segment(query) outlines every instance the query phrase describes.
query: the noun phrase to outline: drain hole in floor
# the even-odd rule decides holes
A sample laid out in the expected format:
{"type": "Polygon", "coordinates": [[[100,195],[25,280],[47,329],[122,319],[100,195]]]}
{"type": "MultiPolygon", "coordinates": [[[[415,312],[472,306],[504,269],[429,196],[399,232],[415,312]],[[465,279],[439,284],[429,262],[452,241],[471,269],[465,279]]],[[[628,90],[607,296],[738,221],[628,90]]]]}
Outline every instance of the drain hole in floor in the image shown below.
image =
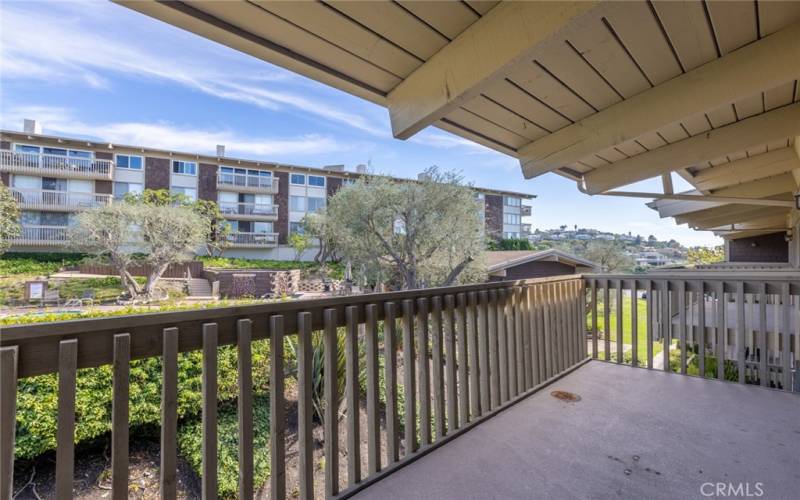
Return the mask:
{"type": "Polygon", "coordinates": [[[578,395],[567,391],[555,390],[550,393],[550,395],[562,401],[569,402],[576,402],[581,400],[581,397],[578,395]]]}

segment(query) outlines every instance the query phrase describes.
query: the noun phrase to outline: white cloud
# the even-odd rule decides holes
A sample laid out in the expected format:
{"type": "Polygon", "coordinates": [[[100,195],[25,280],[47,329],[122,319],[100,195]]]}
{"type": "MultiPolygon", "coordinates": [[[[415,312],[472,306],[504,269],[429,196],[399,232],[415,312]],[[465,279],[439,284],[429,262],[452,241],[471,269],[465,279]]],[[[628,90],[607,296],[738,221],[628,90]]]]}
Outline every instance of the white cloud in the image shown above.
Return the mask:
{"type": "Polygon", "coordinates": [[[45,134],[61,134],[127,145],[140,145],[160,149],[166,149],[196,153],[213,154],[216,144],[225,144],[229,156],[271,159],[286,156],[304,156],[339,152],[349,150],[360,145],[344,143],[331,137],[317,134],[309,134],[284,138],[242,135],[229,130],[206,130],[176,125],[168,122],[149,123],[133,122],[85,123],[75,118],[75,112],[66,108],[35,106],[18,106],[3,111],[2,124],[3,129],[18,129],[24,117],[36,117],[43,122],[45,134]]]}
{"type": "Polygon", "coordinates": [[[304,87],[302,96],[291,91],[301,79],[291,73],[251,59],[228,49],[144,17],[119,6],[94,2],[84,6],[73,2],[32,3],[26,4],[4,3],[2,21],[2,50],[0,54],[0,65],[5,80],[38,80],[50,83],[82,83],[97,89],[108,89],[111,85],[108,76],[121,73],[129,77],[143,78],[180,85],[215,97],[239,102],[274,111],[285,110],[348,126],[376,136],[387,136],[389,128],[383,112],[365,107],[358,112],[328,103],[325,96],[308,97],[311,93],[304,87]]]}
{"type": "Polygon", "coordinates": [[[474,142],[452,134],[436,132],[430,132],[425,130],[412,137],[409,141],[422,145],[443,149],[462,149],[468,153],[495,153],[493,150],[474,142]]]}

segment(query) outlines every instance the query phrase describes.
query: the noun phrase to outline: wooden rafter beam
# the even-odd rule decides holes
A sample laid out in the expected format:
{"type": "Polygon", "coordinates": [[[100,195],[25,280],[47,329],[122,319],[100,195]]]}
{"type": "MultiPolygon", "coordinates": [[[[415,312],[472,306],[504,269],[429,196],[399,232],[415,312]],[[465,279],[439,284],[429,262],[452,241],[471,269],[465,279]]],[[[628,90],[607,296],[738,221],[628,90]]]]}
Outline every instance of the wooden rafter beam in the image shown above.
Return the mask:
{"type": "Polygon", "coordinates": [[[747,97],[796,79],[800,73],[800,23],[795,23],[778,32],[614,105],[519,149],[520,161],[525,178],[531,178],[575,162],[592,154],[636,138],[642,135],[701,112],[713,109],[742,97],[747,97]]]}
{"type": "Polygon", "coordinates": [[[585,191],[591,194],[596,194],[692,165],[696,165],[735,152],[758,146],[800,133],[800,103],[795,103],[769,112],[754,116],[738,122],[649,151],[588,172],[584,177],[585,191]]]}
{"type": "Polygon", "coordinates": [[[800,159],[792,148],[786,147],[755,156],[734,161],[730,163],[713,167],[703,170],[696,174],[693,180],[696,188],[701,191],[718,189],[781,174],[787,173],[800,168],[800,159]]]}
{"type": "Polygon", "coordinates": [[[600,5],[597,1],[584,2],[571,1],[567,2],[502,2],[460,34],[393,89],[387,99],[394,138],[406,139],[442,118],[477,95],[488,85],[518,63],[532,58],[535,51],[581,19],[600,5]]]}
{"type": "Polygon", "coordinates": [[[756,221],[761,221],[766,218],[785,218],[787,211],[770,207],[766,207],[743,214],[731,214],[702,221],[696,222],[688,222],[688,226],[699,229],[710,229],[733,224],[747,224],[756,221]]]}
{"type": "Polygon", "coordinates": [[[604,196],[630,197],[639,198],[647,198],[661,200],[673,200],[693,202],[707,202],[739,204],[790,208],[794,206],[794,201],[764,199],[745,197],[719,196],[709,196],[678,194],[664,194],[640,192],[612,191],[608,191],[598,194],[604,196]]]}

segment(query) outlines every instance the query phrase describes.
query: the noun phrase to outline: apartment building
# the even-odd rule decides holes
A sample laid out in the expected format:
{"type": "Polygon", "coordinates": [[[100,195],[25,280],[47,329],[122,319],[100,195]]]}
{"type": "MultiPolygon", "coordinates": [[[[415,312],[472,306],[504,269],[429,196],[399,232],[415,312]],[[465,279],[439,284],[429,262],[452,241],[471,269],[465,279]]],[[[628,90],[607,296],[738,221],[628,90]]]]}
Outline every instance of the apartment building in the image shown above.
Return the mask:
{"type": "MultiPolygon", "coordinates": [[[[216,201],[232,228],[227,255],[247,258],[288,259],[294,255],[288,244],[289,233],[300,230],[300,223],[306,214],[323,208],[331,196],[342,186],[367,173],[361,167],[354,172],[345,170],[343,166],[316,168],[228,157],[223,146],[218,146],[215,156],[44,135],[36,121],[26,120],[22,132],[0,130],[0,180],[10,188],[21,209],[22,235],[11,243],[13,251],[57,251],[66,247],[67,229],[79,211],[112,203],[128,193],[141,192],[146,189],[167,189],[191,198],[216,201]]],[[[476,196],[484,201],[482,213],[488,235],[496,239],[524,237],[530,226],[522,223],[522,217],[532,212],[522,201],[533,199],[533,195],[480,188],[475,188],[476,196]]]]}

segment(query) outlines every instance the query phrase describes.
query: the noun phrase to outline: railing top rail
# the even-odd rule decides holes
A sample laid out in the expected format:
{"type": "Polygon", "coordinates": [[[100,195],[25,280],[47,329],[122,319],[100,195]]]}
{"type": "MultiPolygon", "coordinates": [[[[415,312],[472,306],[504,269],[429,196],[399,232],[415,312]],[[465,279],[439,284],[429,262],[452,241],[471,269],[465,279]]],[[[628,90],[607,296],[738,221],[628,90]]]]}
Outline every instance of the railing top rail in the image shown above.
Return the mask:
{"type": "Polygon", "coordinates": [[[800,269],[760,269],[756,270],[740,270],[708,271],[687,273],[683,272],[679,273],[670,272],[639,274],[585,274],[584,279],[607,280],[616,280],[621,279],[625,280],[654,281],[672,280],[681,281],[768,281],[773,282],[800,281],[800,269]]]}
{"type": "Polygon", "coordinates": [[[343,325],[345,318],[344,309],[349,306],[359,307],[359,319],[364,320],[364,305],[377,304],[382,318],[384,303],[476,292],[581,279],[581,274],[529,280],[496,282],[457,286],[315,299],[168,312],[159,312],[102,318],[84,319],[4,327],[0,339],[0,347],[20,345],[20,376],[24,377],[52,372],[57,365],[58,341],[74,338],[80,338],[78,367],[100,366],[111,362],[113,335],[119,333],[130,333],[133,359],[157,356],[161,354],[161,333],[165,327],[178,327],[180,332],[180,352],[191,351],[201,348],[201,331],[203,323],[218,323],[221,345],[236,343],[236,321],[249,318],[253,323],[253,339],[269,338],[268,322],[271,315],[283,315],[286,335],[297,332],[297,312],[311,312],[313,329],[321,329],[323,325],[323,314],[326,309],[336,309],[339,323],[343,325]]]}

